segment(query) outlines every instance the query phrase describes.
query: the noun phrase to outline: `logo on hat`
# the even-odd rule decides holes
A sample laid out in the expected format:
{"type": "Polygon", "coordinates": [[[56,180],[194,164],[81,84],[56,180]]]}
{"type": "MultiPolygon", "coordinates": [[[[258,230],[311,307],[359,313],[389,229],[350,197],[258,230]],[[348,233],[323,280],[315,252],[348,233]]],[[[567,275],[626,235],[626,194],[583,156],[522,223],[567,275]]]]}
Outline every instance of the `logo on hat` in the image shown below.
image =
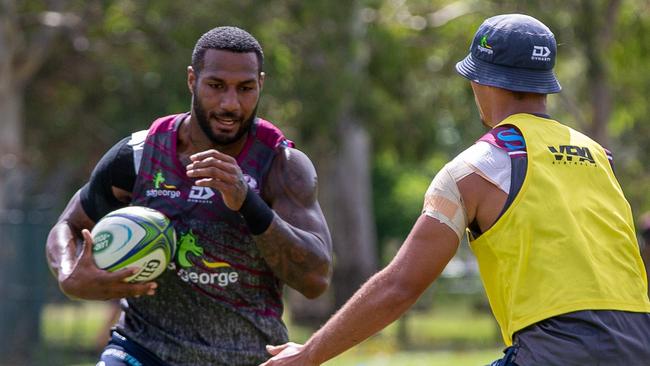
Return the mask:
{"type": "Polygon", "coordinates": [[[552,59],[549,56],[551,52],[549,48],[545,46],[534,46],[531,58],[531,60],[542,61],[549,61],[552,59]]]}
{"type": "Polygon", "coordinates": [[[481,51],[490,54],[490,55],[494,53],[493,52],[492,47],[488,44],[487,39],[487,35],[483,35],[478,46],[476,47],[481,51]]]}

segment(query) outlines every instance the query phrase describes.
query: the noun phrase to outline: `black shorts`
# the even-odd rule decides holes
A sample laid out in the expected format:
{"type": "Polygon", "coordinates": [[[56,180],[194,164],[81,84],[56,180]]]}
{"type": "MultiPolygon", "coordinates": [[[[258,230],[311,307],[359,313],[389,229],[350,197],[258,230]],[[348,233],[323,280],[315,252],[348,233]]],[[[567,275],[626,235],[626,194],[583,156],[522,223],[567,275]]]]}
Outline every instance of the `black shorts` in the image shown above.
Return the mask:
{"type": "Polygon", "coordinates": [[[564,314],[541,321],[515,333],[513,346],[506,349],[506,357],[491,364],[491,366],[517,365],[522,366],[578,366],[589,365],[612,366],[645,366],[650,365],[650,320],[650,314],[645,313],[605,310],[588,310],[564,314]]]}
{"type": "Polygon", "coordinates": [[[115,331],[112,331],[110,341],[103,351],[96,366],[166,366],[168,365],[151,352],[138,344],[127,339],[127,338],[115,331]]]}

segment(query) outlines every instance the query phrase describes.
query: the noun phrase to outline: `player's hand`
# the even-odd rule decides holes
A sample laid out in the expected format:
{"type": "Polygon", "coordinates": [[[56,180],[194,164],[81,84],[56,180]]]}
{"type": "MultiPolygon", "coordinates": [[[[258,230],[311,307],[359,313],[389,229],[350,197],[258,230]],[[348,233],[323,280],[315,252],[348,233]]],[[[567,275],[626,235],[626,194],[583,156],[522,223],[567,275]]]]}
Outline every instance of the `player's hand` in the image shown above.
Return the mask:
{"type": "Polygon", "coordinates": [[[199,179],[194,183],[198,186],[210,187],[218,190],[221,194],[224,202],[227,207],[234,211],[238,211],[241,207],[246,197],[248,186],[244,179],[243,174],[235,158],[213,149],[193,154],[190,158],[192,162],[186,167],[188,177],[199,179]]]}
{"type": "Polygon", "coordinates": [[[92,248],[93,242],[91,234],[87,229],[83,229],[82,233],[84,240],[82,251],[68,272],[69,274],[59,281],[60,289],[69,297],[90,300],[104,300],[146,295],[154,295],[157,284],[154,282],[132,283],[125,282],[127,278],[137,273],[139,268],[127,268],[112,272],[105,271],[97,267],[92,256],[92,248]]]}
{"type": "Polygon", "coordinates": [[[293,365],[298,366],[317,366],[318,364],[311,360],[309,358],[304,345],[297,344],[292,342],[287,343],[279,346],[266,345],[266,349],[273,357],[259,366],[289,366],[293,365]]]}

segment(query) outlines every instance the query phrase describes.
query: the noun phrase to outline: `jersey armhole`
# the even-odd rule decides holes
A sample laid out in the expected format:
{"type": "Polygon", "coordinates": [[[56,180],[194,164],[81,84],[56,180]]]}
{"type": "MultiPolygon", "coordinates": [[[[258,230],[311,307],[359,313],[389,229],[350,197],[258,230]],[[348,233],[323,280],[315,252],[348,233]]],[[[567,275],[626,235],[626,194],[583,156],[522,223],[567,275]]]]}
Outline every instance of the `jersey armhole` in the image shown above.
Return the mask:
{"type": "Polygon", "coordinates": [[[131,136],[131,138],[128,143],[131,147],[133,151],[133,155],[134,171],[137,177],[141,163],[144,146],[149,130],[144,130],[133,133],[131,136]]]}

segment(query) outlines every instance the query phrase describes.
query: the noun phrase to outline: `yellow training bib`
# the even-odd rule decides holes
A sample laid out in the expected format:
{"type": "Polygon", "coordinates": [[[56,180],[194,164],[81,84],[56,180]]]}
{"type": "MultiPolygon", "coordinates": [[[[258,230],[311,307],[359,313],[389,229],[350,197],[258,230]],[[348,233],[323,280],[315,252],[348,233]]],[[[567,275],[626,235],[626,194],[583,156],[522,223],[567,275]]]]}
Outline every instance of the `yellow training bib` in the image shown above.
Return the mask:
{"type": "Polygon", "coordinates": [[[492,310],[500,326],[505,343],[511,346],[513,333],[521,329],[544,319],[565,313],[582,310],[617,310],[637,312],[650,312],[645,271],[635,235],[631,210],[614,175],[604,149],[588,137],[555,121],[526,114],[517,114],[508,117],[498,125],[515,125],[522,133],[527,146],[528,165],[525,180],[512,204],[490,229],[474,240],[470,239],[472,248],[478,260],[481,275],[492,310]]]}

